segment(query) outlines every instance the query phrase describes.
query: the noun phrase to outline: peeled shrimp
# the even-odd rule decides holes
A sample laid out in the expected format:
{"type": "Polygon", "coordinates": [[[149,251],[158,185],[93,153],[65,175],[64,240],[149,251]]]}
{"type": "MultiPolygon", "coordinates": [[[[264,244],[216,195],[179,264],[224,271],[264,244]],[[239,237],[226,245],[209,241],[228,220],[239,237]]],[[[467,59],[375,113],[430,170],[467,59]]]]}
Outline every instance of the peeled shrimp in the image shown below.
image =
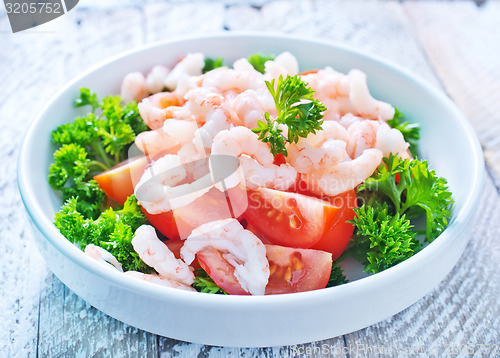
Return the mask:
{"type": "MultiPolygon", "coordinates": [[[[221,191],[223,188],[217,186],[209,169],[208,158],[204,158],[194,161],[184,162],[181,155],[182,148],[177,155],[168,154],[157,160],[144,172],[134,190],[134,193],[141,206],[145,208],[149,214],[157,214],[184,207],[202,196],[215,186],[221,191]]],[[[233,186],[238,185],[239,181],[243,181],[243,176],[240,176],[238,182],[231,181],[233,186]]]]}
{"type": "Polygon", "coordinates": [[[324,195],[333,196],[353,189],[369,177],[374,172],[381,162],[383,154],[379,149],[368,149],[355,159],[342,162],[327,171],[319,171],[302,174],[302,179],[306,184],[308,189],[314,193],[320,195],[324,195]]]}
{"type": "Polygon", "coordinates": [[[324,120],[338,120],[345,114],[350,113],[368,119],[378,119],[386,121],[394,116],[394,109],[390,104],[374,99],[371,95],[368,88],[365,74],[358,70],[351,70],[348,75],[343,74],[334,70],[330,66],[313,73],[302,76],[303,80],[309,83],[310,87],[316,91],[315,97],[325,104],[327,110],[324,115],[324,120]]]}
{"type": "Polygon", "coordinates": [[[370,93],[367,84],[366,74],[359,70],[354,69],[349,72],[348,76],[350,80],[349,98],[356,110],[357,114],[364,118],[388,120],[394,117],[395,109],[389,104],[385,102],[379,101],[373,98],[370,93]]]}
{"type": "Polygon", "coordinates": [[[274,102],[272,97],[268,91],[252,90],[246,90],[236,96],[230,104],[230,110],[232,123],[236,126],[241,125],[251,129],[258,127],[258,120],[264,120],[264,114],[266,111],[275,116],[277,114],[274,102]]]}
{"type": "Polygon", "coordinates": [[[253,295],[263,295],[269,278],[269,265],[266,255],[266,250],[264,245],[259,238],[249,231],[244,229],[236,219],[225,219],[211,222],[200,226],[192,231],[181,250],[181,256],[189,265],[195,258],[195,254],[199,251],[207,247],[212,247],[222,252],[222,257],[228,261],[235,269],[234,274],[243,289],[253,295]]]}
{"type": "Polygon", "coordinates": [[[205,74],[204,77],[202,86],[215,89],[224,94],[229,91],[234,91],[235,95],[250,89],[256,90],[260,88],[266,88],[264,78],[261,73],[255,70],[251,64],[250,65],[246,59],[241,59],[235,62],[232,69],[222,67],[211,71],[205,74]]]}
{"type": "Polygon", "coordinates": [[[265,72],[264,76],[268,79],[278,78],[281,74],[285,79],[287,75],[294,76],[298,74],[299,68],[297,60],[293,55],[288,52],[284,52],[279,55],[272,61],[268,61],[264,64],[265,68],[265,72]]]}
{"type": "Polygon", "coordinates": [[[169,154],[176,153],[184,145],[191,142],[193,140],[195,132],[198,128],[197,124],[194,122],[169,118],[163,123],[163,127],[156,130],[142,132],[135,138],[135,143],[139,149],[150,157],[155,157],[158,153],[169,154]]]}
{"type": "Polygon", "coordinates": [[[204,55],[201,53],[189,53],[178,63],[175,66],[166,77],[164,81],[165,87],[172,91],[176,89],[180,81],[187,78],[191,76],[197,76],[201,75],[204,65],[204,55]]]}
{"type": "Polygon", "coordinates": [[[242,167],[245,177],[247,187],[253,189],[262,186],[282,190],[286,190],[296,182],[297,176],[297,171],[288,163],[279,166],[272,163],[274,159],[266,143],[261,142],[256,134],[246,127],[240,126],[219,132],[214,139],[211,150],[211,154],[232,155],[240,158],[242,167]]]}
{"type": "Polygon", "coordinates": [[[115,267],[118,271],[123,272],[122,266],[114,256],[106,250],[98,246],[92,244],[88,244],[85,248],[84,252],[88,255],[93,258],[99,262],[104,264],[107,266],[111,265],[115,267]]]}
{"type": "Polygon", "coordinates": [[[224,110],[220,109],[216,109],[207,114],[206,118],[206,122],[201,128],[197,129],[194,135],[199,138],[199,140],[203,145],[204,148],[210,149],[212,145],[214,138],[218,133],[231,127],[231,123],[229,115],[224,110]]]}
{"type": "Polygon", "coordinates": [[[126,103],[134,100],[139,101],[148,96],[148,91],[146,87],[146,79],[142,73],[138,72],[131,72],[125,76],[122,82],[121,89],[121,96],[122,100],[126,103]]]}
{"type": "Polygon", "coordinates": [[[288,146],[288,154],[287,159],[294,168],[300,173],[307,173],[313,171],[323,171],[341,162],[346,157],[346,142],[348,138],[347,131],[338,122],[332,121],[324,121],[322,125],[323,129],[315,134],[310,134],[305,138],[300,138],[297,143],[293,143],[288,146]]]}
{"type": "Polygon", "coordinates": [[[188,291],[197,291],[192,287],[187,285],[158,275],[152,274],[144,274],[140,272],[134,271],[128,271],[123,274],[128,276],[148,282],[151,282],[160,285],[168,287],[180,289],[188,291]]]}
{"type": "Polygon", "coordinates": [[[194,275],[187,264],[180,259],[176,259],[174,255],[170,250],[157,236],[154,228],[149,225],[142,225],[136,230],[134,238],[132,240],[132,244],[139,257],[149,266],[155,269],[161,277],[187,285],[191,285],[194,281],[194,275]]]}
{"type": "Polygon", "coordinates": [[[157,93],[162,91],[165,87],[164,83],[165,79],[169,72],[168,68],[164,66],[158,65],[153,67],[147,76],[145,85],[148,92],[151,93],[157,93]]]}
{"type": "Polygon", "coordinates": [[[153,129],[158,129],[162,127],[165,120],[169,118],[173,118],[175,111],[179,109],[178,105],[182,105],[181,101],[175,92],[160,92],[142,100],[138,105],[139,112],[142,118],[149,128],[153,129]]]}
{"type": "Polygon", "coordinates": [[[409,146],[409,143],[405,142],[403,135],[399,130],[392,128],[385,122],[374,120],[361,120],[352,124],[347,130],[349,136],[347,148],[347,152],[351,158],[355,158],[362,154],[367,149],[376,148],[382,151],[384,156],[388,157],[391,152],[393,155],[405,153],[409,146]]]}

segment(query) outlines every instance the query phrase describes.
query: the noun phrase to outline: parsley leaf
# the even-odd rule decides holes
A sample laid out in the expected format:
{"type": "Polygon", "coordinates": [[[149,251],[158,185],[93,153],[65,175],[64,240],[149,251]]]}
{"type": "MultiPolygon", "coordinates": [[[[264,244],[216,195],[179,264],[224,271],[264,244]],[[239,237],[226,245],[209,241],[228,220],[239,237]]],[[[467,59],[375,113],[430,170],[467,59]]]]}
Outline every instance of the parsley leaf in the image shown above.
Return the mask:
{"type": "Polygon", "coordinates": [[[381,198],[389,201],[393,206],[396,214],[405,215],[410,219],[426,213],[426,226],[425,235],[426,241],[430,242],[447,227],[454,201],[448,188],[446,179],[437,176],[434,170],[430,170],[427,161],[402,159],[391,154],[389,158],[383,158],[383,162],[371,177],[366,180],[359,188],[361,192],[367,190],[379,194],[381,198]]]}
{"type": "Polygon", "coordinates": [[[344,284],[348,282],[343,272],[342,268],[338,265],[337,261],[333,261],[332,268],[329,280],[326,286],[327,287],[332,287],[344,284]]]}
{"type": "Polygon", "coordinates": [[[78,198],[74,197],[67,200],[63,206],[60,212],[56,213],[54,224],[67,239],[76,244],[83,250],[89,244],[93,244],[101,247],[110,252],[122,265],[124,271],[132,270],[147,273],[154,271],[144,263],[135,252],[131,243],[135,231],[138,227],[146,222],[146,219],[137,203],[136,198],[132,195],[127,200],[122,208],[117,210],[110,208],[100,214],[97,219],[86,218],[81,214],[77,208],[78,204],[78,198]]]}
{"type": "Polygon", "coordinates": [[[258,128],[251,129],[252,131],[259,134],[259,140],[270,144],[271,153],[275,156],[280,153],[287,155],[286,142],[291,143],[297,143],[300,137],[307,137],[307,135],[321,129],[323,114],[326,108],[323,104],[313,98],[314,91],[308,87],[306,82],[302,81],[299,76],[288,76],[284,79],[280,76],[276,85],[274,78],[271,82],[266,81],[267,87],[274,99],[278,115],[275,119],[271,119],[270,114],[266,111],[265,116],[266,122],[258,120],[258,128]],[[287,136],[283,135],[283,130],[278,126],[281,124],[286,125],[288,129],[287,136]]]}
{"type": "Polygon", "coordinates": [[[421,246],[418,240],[416,240],[416,234],[413,230],[409,220],[397,213],[391,216],[388,211],[388,206],[384,203],[374,207],[365,205],[360,208],[355,209],[356,215],[352,221],[356,231],[356,237],[349,244],[349,249],[352,255],[365,265],[365,272],[377,273],[395,265],[405,260],[413,255],[420,250],[421,246]]]}
{"type": "Polygon", "coordinates": [[[62,191],[63,200],[65,201],[72,197],[78,197],[77,210],[86,217],[94,218],[98,216],[106,200],[106,196],[100,188],[95,180],[91,179],[92,174],[102,170],[101,163],[94,161],[88,160],[86,150],[78,144],[65,144],[54,153],[54,161],[49,168],[49,184],[53,189],[62,191]]]}
{"type": "Polygon", "coordinates": [[[137,101],[131,101],[125,105],[122,111],[122,121],[128,124],[132,129],[135,135],[149,130],[149,128],[140,115],[138,108],[137,101]]]}
{"type": "Polygon", "coordinates": [[[213,58],[205,58],[204,63],[204,67],[202,71],[202,73],[205,73],[210,71],[216,68],[222,67],[223,65],[223,59],[221,58],[211,59],[213,58]]]}
{"type": "Polygon", "coordinates": [[[251,55],[248,59],[249,63],[258,71],[262,73],[266,72],[265,71],[265,62],[274,60],[276,58],[272,55],[265,55],[258,53],[251,55]]]}
{"type": "Polygon", "coordinates": [[[94,112],[97,108],[101,107],[96,93],[87,88],[81,88],[79,97],[75,100],[75,106],[78,107],[89,105],[92,107],[92,112],[94,112]]]}
{"type": "Polygon", "coordinates": [[[409,149],[413,157],[418,157],[418,142],[420,138],[420,124],[414,123],[409,123],[408,121],[404,121],[404,115],[395,107],[395,114],[393,118],[386,122],[393,128],[397,129],[403,134],[404,140],[410,144],[409,149]]]}
{"type": "Polygon", "coordinates": [[[215,294],[227,294],[223,289],[219,287],[207,273],[201,268],[196,270],[195,269],[195,274],[194,283],[191,285],[199,292],[215,294]]]}

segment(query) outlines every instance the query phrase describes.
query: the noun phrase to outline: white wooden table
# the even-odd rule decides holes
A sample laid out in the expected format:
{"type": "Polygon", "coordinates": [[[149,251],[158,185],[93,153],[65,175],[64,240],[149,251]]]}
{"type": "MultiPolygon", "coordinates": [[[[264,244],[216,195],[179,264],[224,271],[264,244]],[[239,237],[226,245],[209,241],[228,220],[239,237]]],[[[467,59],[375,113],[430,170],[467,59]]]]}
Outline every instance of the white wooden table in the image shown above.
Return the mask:
{"type": "MultiPolygon", "coordinates": [[[[302,357],[320,349],[318,356],[374,357],[379,356],[454,356],[443,353],[446,348],[470,344],[477,357],[490,356],[479,345],[500,344],[500,83],[500,1],[463,1],[447,2],[328,0],[279,1],[260,0],[192,1],[117,1],[81,0],[79,5],[67,15],[43,26],[23,33],[11,34],[4,8],[0,4],[0,190],[2,203],[0,210],[0,357],[126,357],[130,356],[163,357],[177,356],[182,357],[302,357]],[[84,69],[112,55],[139,45],[180,35],[242,30],[295,33],[347,44],[389,59],[413,71],[448,93],[468,117],[480,137],[488,164],[484,191],[472,238],[457,266],[438,287],[418,302],[394,317],[362,330],[329,340],[298,346],[257,349],[211,347],[156,336],[119,322],[94,309],[70,291],[50,272],[38,253],[31,238],[32,233],[17,189],[16,176],[16,156],[23,134],[35,114],[57,89],[84,69]]],[[[469,356],[464,349],[460,356],[469,356]]]]}

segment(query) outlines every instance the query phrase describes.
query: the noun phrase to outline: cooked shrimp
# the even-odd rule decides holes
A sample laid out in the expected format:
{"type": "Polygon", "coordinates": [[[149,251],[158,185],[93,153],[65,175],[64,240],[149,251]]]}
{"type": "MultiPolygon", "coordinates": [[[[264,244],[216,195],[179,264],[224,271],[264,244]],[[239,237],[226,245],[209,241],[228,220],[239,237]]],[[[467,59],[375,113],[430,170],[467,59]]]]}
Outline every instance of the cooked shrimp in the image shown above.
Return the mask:
{"type": "Polygon", "coordinates": [[[154,158],[158,153],[171,154],[178,152],[184,144],[190,143],[194,139],[194,134],[198,127],[196,123],[191,121],[179,120],[171,118],[165,121],[162,128],[156,130],[143,132],[138,135],[135,140],[135,143],[140,150],[151,158],[154,158]]]}
{"type": "Polygon", "coordinates": [[[347,151],[348,155],[352,158],[356,158],[362,154],[364,150],[371,148],[375,148],[376,144],[376,135],[381,123],[377,120],[361,120],[353,123],[347,130],[349,137],[347,144],[347,151]]]}
{"type": "Polygon", "coordinates": [[[367,84],[366,74],[359,70],[354,69],[349,72],[348,76],[350,80],[349,98],[356,110],[356,114],[357,114],[364,118],[388,120],[394,117],[395,109],[389,104],[385,102],[379,101],[373,98],[369,91],[367,84]]]}
{"type": "Polygon", "coordinates": [[[242,168],[245,174],[246,186],[251,189],[261,186],[282,190],[286,190],[296,182],[297,176],[297,171],[288,163],[279,166],[272,163],[274,159],[266,143],[259,140],[257,135],[249,129],[241,126],[219,132],[215,137],[212,146],[211,154],[222,154],[240,157],[242,168]]]}
{"type": "Polygon", "coordinates": [[[99,262],[104,264],[107,266],[111,265],[111,266],[115,267],[118,271],[123,272],[122,266],[114,256],[106,250],[98,246],[92,244],[88,244],[85,248],[84,252],[88,255],[93,258],[99,262]]]}
{"type": "Polygon", "coordinates": [[[324,120],[339,120],[341,116],[347,113],[354,113],[355,109],[352,104],[349,98],[349,78],[344,74],[336,71],[330,67],[326,67],[323,69],[301,76],[302,80],[308,83],[311,88],[316,91],[314,95],[316,99],[320,100],[325,105],[327,109],[324,113],[324,120]]]}
{"type": "Polygon", "coordinates": [[[136,231],[132,243],[134,249],[141,259],[149,266],[155,269],[161,277],[188,285],[192,284],[194,279],[194,275],[189,266],[184,261],[175,258],[174,254],[170,250],[157,236],[154,227],[147,225],[141,225],[136,231]]]}
{"type": "Polygon", "coordinates": [[[206,116],[212,111],[219,108],[224,103],[225,99],[221,93],[213,89],[199,87],[190,90],[185,94],[186,101],[184,108],[189,114],[189,118],[181,118],[184,119],[190,119],[196,121],[202,125],[206,122],[206,116]]]}
{"type": "Polygon", "coordinates": [[[168,287],[180,289],[190,291],[197,291],[193,287],[158,275],[152,274],[144,274],[140,272],[134,271],[128,271],[123,274],[128,276],[148,282],[151,282],[160,285],[168,287]]]}
{"type": "Polygon", "coordinates": [[[391,128],[388,124],[384,122],[380,126],[377,132],[376,137],[376,143],[375,148],[376,148],[382,151],[384,156],[388,157],[391,153],[395,155],[397,154],[403,158],[408,154],[407,151],[409,147],[409,143],[405,141],[404,137],[400,131],[394,128],[391,128]]]}
{"type": "Polygon", "coordinates": [[[363,120],[363,118],[356,116],[351,113],[347,113],[340,118],[339,122],[343,127],[347,129],[352,125],[355,123],[363,120]]]}
{"type": "Polygon", "coordinates": [[[325,170],[340,163],[346,157],[346,151],[347,131],[338,122],[332,121],[324,121],[322,125],[323,129],[315,134],[310,134],[305,138],[300,138],[297,143],[293,143],[288,146],[288,154],[287,159],[294,168],[300,173],[307,173],[311,171],[316,171],[325,170]]]}
{"type": "Polygon", "coordinates": [[[243,125],[250,129],[258,127],[258,120],[264,120],[264,116],[266,109],[261,98],[255,90],[247,90],[237,95],[238,96],[231,102],[231,106],[230,110],[232,123],[237,126],[239,125],[243,125]]]}
{"type": "Polygon", "coordinates": [[[265,246],[258,237],[251,232],[244,229],[236,219],[223,219],[204,224],[193,230],[181,250],[181,256],[186,263],[190,264],[195,258],[196,253],[208,247],[212,247],[220,251],[224,259],[235,268],[234,275],[244,290],[253,295],[263,295],[269,278],[269,264],[267,259],[265,246]]]}
{"type": "Polygon", "coordinates": [[[368,119],[376,119],[387,120],[394,117],[394,109],[390,104],[374,99],[371,95],[368,88],[365,74],[358,70],[351,70],[348,75],[343,74],[334,70],[330,66],[316,72],[302,76],[303,80],[309,83],[310,87],[316,91],[315,97],[325,104],[326,108],[324,120],[338,120],[345,114],[350,113],[368,119]]]}
{"type": "Polygon", "coordinates": [[[148,92],[154,94],[162,91],[165,87],[164,83],[165,79],[169,72],[167,67],[160,65],[158,65],[153,67],[146,77],[146,81],[145,86],[148,92]]]}
{"type": "Polygon", "coordinates": [[[395,154],[403,154],[409,148],[409,143],[405,142],[403,135],[399,130],[392,128],[385,122],[373,120],[363,120],[353,123],[347,130],[349,137],[347,151],[351,158],[355,158],[362,154],[365,149],[376,148],[382,151],[384,156],[388,157],[390,153],[395,154]]]}
{"type": "Polygon", "coordinates": [[[368,149],[355,159],[342,162],[327,171],[319,171],[302,174],[302,179],[307,184],[307,188],[312,192],[319,195],[323,195],[333,196],[353,189],[371,175],[376,169],[380,165],[383,155],[381,151],[377,149],[368,149]]]}
{"type": "Polygon", "coordinates": [[[178,96],[175,92],[160,92],[142,100],[138,105],[139,112],[142,118],[149,128],[153,129],[158,129],[162,127],[165,120],[169,118],[173,118],[175,111],[179,109],[178,106],[182,104],[178,96]]]}
{"type": "Polygon", "coordinates": [[[121,96],[122,100],[126,103],[134,100],[138,102],[149,95],[146,86],[146,79],[142,73],[138,72],[131,72],[125,76],[122,82],[121,89],[121,96]]]}
{"type": "Polygon", "coordinates": [[[231,127],[231,123],[230,118],[227,112],[221,109],[216,109],[207,114],[206,118],[206,122],[201,128],[197,129],[194,135],[203,143],[204,148],[210,149],[212,145],[214,138],[217,134],[223,130],[227,130],[231,127]]]}
{"type": "Polygon", "coordinates": [[[260,88],[266,88],[264,78],[261,73],[255,70],[252,65],[250,65],[246,59],[240,59],[234,63],[234,68],[231,69],[223,67],[215,69],[205,74],[204,77],[202,86],[204,87],[216,89],[224,94],[229,91],[234,91],[235,95],[250,89],[256,90],[260,88]]]}
{"type": "Polygon", "coordinates": [[[293,55],[288,52],[284,52],[279,55],[272,61],[268,61],[264,64],[265,68],[265,72],[264,77],[269,80],[274,78],[278,78],[281,74],[285,79],[287,75],[294,76],[298,74],[299,68],[297,60],[293,55]]]}
{"type": "Polygon", "coordinates": [[[175,65],[175,66],[166,77],[164,81],[165,87],[172,91],[176,89],[180,81],[187,78],[191,76],[197,76],[201,75],[204,65],[204,55],[201,53],[190,53],[185,56],[182,60],[175,65]]]}
{"type": "MultiPolygon", "coordinates": [[[[210,172],[206,169],[197,175],[198,166],[187,163],[183,163],[179,155],[168,154],[163,157],[155,161],[144,173],[135,188],[134,193],[141,205],[151,214],[157,214],[179,208],[187,205],[202,196],[214,186],[210,172]],[[185,182],[193,179],[195,179],[191,182],[185,182]]],[[[206,163],[203,167],[207,168],[206,163]]]]}

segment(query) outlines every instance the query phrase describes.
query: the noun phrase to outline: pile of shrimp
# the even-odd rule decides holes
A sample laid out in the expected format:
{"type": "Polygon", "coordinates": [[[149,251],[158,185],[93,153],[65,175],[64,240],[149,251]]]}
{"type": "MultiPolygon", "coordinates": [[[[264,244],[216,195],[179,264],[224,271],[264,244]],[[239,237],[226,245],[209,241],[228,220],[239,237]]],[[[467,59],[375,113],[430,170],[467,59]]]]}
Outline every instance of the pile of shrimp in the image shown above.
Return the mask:
{"type": "MultiPolygon", "coordinates": [[[[368,90],[366,75],[359,70],[353,69],[346,75],[329,67],[304,73],[300,76],[315,92],[314,96],[326,105],[322,130],[287,146],[288,155],[283,163],[277,165],[268,145],[259,140],[257,134],[252,131],[267,111],[272,117],[277,115],[274,101],[266,86],[266,81],[300,74],[296,58],[287,51],[265,63],[265,73],[260,73],[244,58],[234,61],[232,68],[221,67],[202,74],[206,58],[200,53],[188,54],[172,67],[156,66],[145,76],[139,72],[130,73],[124,78],[121,88],[123,102],[137,100],[140,115],[151,130],[138,135],[134,144],[153,162],[136,187],[136,195],[141,205],[151,214],[167,211],[174,208],[169,196],[191,193],[209,178],[206,173],[186,172],[183,165],[211,155],[231,155],[239,158],[246,188],[252,189],[263,187],[286,191],[299,182],[304,183],[309,191],[317,195],[333,196],[353,189],[371,175],[390,152],[405,156],[409,145],[398,130],[390,127],[385,121],[394,117],[395,110],[390,104],[374,99],[368,90]],[[169,174],[153,181],[155,174],[168,170],[169,174]],[[188,175],[196,181],[188,185],[182,183],[188,175]]],[[[152,226],[144,225],[138,229],[132,242],[135,250],[144,262],[156,270],[158,274],[150,275],[137,272],[125,272],[130,276],[171,287],[192,290],[194,275],[190,265],[197,252],[208,246],[218,249],[235,269],[235,275],[244,290],[251,294],[263,294],[269,277],[269,267],[264,246],[257,236],[245,229],[233,218],[204,224],[196,229],[185,239],[180,258],[176,258],[157,236],[152,226]]],[[[87,253],[98,260],[121,270],[117,261],[102,249],[87,246],[87,253]]],[[[287,128],[282,125],[283,133],[287,133],[287,128]]]]}

